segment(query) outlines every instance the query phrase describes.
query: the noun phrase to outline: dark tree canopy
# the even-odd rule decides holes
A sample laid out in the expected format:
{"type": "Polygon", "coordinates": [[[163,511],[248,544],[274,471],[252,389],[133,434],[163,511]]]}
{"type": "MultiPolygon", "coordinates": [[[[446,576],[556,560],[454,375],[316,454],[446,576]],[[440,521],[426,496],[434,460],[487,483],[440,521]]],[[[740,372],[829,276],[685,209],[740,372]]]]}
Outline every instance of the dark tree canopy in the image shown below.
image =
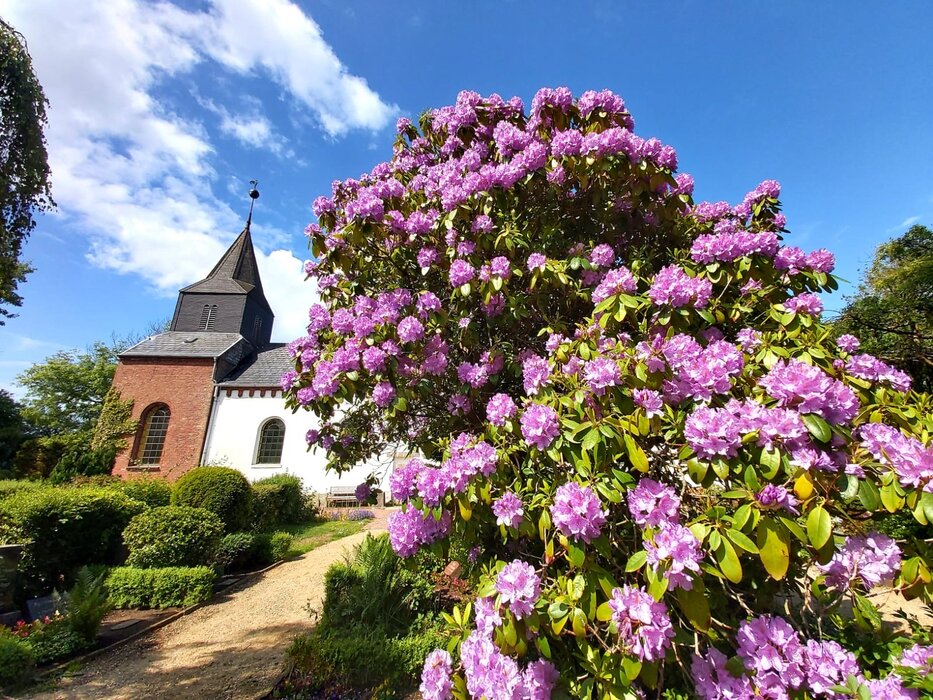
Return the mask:
{"type": "Polygon", "coordinates": [[[860,339],[863,350],[897,366],[912,375],[917,389],[928,392],[933,390],[933,230],[916,224],[901,236],[879,246],[858,293],[842,311],[835,327],[839,334],[850,333],[860,339]]]}
{"type": "Polygon", "coordinates": [[[46,109],[47,101],[34,71],[23,37],[0,18],[0,326],[4,317],[14,316],[7,307],[21,306],[22,300],[17,287],[33,269],[28,264],[20,260],[22,245],[35,226],[34,212],[47,210],[54,206],[50,189],[50,175],[44,131],[47,124],[46,109]]]}

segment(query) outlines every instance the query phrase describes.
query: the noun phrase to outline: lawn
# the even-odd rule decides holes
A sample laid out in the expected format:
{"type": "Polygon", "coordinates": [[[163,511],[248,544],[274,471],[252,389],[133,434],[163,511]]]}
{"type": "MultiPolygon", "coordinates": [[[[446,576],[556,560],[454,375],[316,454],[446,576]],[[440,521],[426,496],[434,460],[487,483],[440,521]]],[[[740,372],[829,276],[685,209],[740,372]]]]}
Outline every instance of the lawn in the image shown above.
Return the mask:
{"type": "Polygon", "coordinates": [[[293,535],[294,539],[288,556],[296,556],[305,553],[334,540],[358,533],[363,530],[368,521],[333,521],[317,522],[283,527],[281,529],[293,535]]]}

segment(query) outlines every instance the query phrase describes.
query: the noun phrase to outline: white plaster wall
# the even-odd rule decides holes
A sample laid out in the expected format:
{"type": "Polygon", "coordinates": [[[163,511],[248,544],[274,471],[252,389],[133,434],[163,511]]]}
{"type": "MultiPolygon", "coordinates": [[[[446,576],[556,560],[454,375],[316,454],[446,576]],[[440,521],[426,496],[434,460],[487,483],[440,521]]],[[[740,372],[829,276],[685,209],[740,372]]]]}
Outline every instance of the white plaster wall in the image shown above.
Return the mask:
{"type": "Polygon", "coordinates": [[[257,389],[252,397],[246,389],[241,397],[236,390],[229,397],[222,388],[215,399],[209,426],[203,464],[219,464],[239,469],[251,482],[277,474],[286,473],[300,477],[306,490],[324,493],[332,486],[355,486],[363,481],[375,468],[386,477],[382,489],[388,490],[386,465],[391,463],[391,456],[360,465],[340,475],[325,471],[325,450],[319,449],[309,452],[305,440],[306,431],[320,423],[314,415],[305,411],[293,413],[285,406],[281,391],[266,390],[263,397],[257,389]],[[286,426],[281,465],[254,464],[260,427],[271,418],[280,418],[286,426]]]}

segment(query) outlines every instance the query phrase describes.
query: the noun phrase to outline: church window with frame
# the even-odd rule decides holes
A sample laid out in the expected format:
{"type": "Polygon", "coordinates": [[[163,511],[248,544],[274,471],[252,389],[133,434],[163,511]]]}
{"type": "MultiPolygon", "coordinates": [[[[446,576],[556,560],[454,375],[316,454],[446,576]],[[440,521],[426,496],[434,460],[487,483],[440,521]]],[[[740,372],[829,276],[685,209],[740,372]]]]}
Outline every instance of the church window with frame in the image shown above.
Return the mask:
{"type": "Polygon", "coordinates": [[[135,462],[140,465],[159,465],[160,463],[171,414],[169,408],[163,404],[157,404],[146,410],[142,423],[143,429],[141,435],[135,462]]]}
{"type": "Polygon", "coordinates": [[[280,464],[284,445],[285,427],[284,422],[277,418],[273,418],[263,423],[260,429],[255,460],[254,464],[280,464]]]}
{"type": "Polygon", "coordinates": [[[210,331],[214,329],[214,325],[217,313],[217,304],[205,304],[202,310],[202,313],[199,324],[199,330],[205,330],[210,331]]]}

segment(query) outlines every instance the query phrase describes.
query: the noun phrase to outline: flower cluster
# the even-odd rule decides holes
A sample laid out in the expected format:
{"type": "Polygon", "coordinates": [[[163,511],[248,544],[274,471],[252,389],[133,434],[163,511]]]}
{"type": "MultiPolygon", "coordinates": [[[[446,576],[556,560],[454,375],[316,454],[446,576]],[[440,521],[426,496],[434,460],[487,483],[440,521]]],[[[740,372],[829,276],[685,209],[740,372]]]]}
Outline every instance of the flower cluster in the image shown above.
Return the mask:
{"type": "Polygon", "coordinates": [[[510,527],[517,528],[521,522],[524,512],[523,505],[521,499],[512,492],[507,492],[493,503],[492,507],[493,513],[497,516],[496,524],[510,527]]]}
{"type": "Polygon", "coordinates": [[[502,393],[498,393],[491,397],[487,405],[487,419],[493,425],[502,426],[517,413],[517,406],[509,395],[502,393]]]}
{"type": "Polygon", "coordinates": [[[873,532],[866,536],[849,536],[841,549],[836,552],[828,563],[816,565],[826,576],[827,586],[844,591],[849,589],[858,581],[865,590],[870,589],[895,575],[901,567],[901,552],[894,540],[883,534],[873,532]]]}
{"type": "Polygon", "coordinates": [[[540,595],[540,579],[533,566],[520,560],[515,560],[505,566],[499,574],[496,580],[496,587],[501,601],[508,606],[511,612],[520,619],[531,614],[534,604],[540,595]]]}
{"type": "Polygon", "coordinates": [[[851,389],[843,383],[830,377],[821,369],[798,360],[785,361],[781,360],[758,383],[783,407],[793,407],[801,413],[816,413],[832,424],[842,424],[851,420],[857,412],[859,404],[857,397],[851,389]]]}
{"type": "Polygon", "coordinates": [[[905,392],[910,390],[912,381],[909,375],[889,365],[869,354],[860,354],[849,357],[844,365],[847,373],[853,376],[875,382],[885,382],[898,391],[905,392]]]}
{"type": "Polygon", "coordinates": [[[520,419],[522,437],[528,444],[540,450],[546,450],[560,433],[560,427],[557,414],[551,407],[540,404],[533,403],[527,405],[520,419]]]}
{"type": "Polygon", "coordinates": [[[602,528],[606,521],[607,512],[603,509],[598,497],[587,487],[581,486],[575,482],[568,482],[558,487],[550,510],[553,524],[566,536],[583,540],[588,543],[599,536],[602,528]]]}
{"type": "Polygon", "coordinates": [[[612,621],[617,625],[621,645],[626,653],[632,654],[642,661],[651,661],[663,658],[665,650],[669,647],[674,634],[666,606],[663,602],[655,601],[646,591],[626,585],[622,588],[613,589],[609,603],[612,621]]]}
{"type": "Polygon", "coordinates": [[[933,492],[933,446],[925,446],[915,438],[907,436],[895,428],[879,423],[869,423],[860,427],[858,432],[862,447],[869,451],[876,460],[894,469],[901,483],[928,492],[933,492]]]}
{"type": "Polygon", "coordinates": [[[445,512],[440,519],[436,519],[432,514],[424,514],[418,510],[410,508],[405,510],[396,512],[390,515],[387,525],[392,548],[400,557],[408,557],[414,554],[420,549],[446,536],[450,529],[452,521],[449,513],[445,512]]]}
{"type": "Polygon", "coordinates": [[[427,655],[422,672],[420,690],[423,700],[447,700],[451,697],[452,683],[451,677],[452,671],[452,660],[448,651],[437,649],[427,655]]]}
{"type": "Polygon", "coordinates": [[[703,308],[708,304],[712,291],[712,284],[708,279],[689,276],[681,267],[674,265],[669,265],[660,270],[652,282],[648,295],[652,302],[657,305],[668,305],[677,308],[691,304],[697,308],[703,308]]]}

